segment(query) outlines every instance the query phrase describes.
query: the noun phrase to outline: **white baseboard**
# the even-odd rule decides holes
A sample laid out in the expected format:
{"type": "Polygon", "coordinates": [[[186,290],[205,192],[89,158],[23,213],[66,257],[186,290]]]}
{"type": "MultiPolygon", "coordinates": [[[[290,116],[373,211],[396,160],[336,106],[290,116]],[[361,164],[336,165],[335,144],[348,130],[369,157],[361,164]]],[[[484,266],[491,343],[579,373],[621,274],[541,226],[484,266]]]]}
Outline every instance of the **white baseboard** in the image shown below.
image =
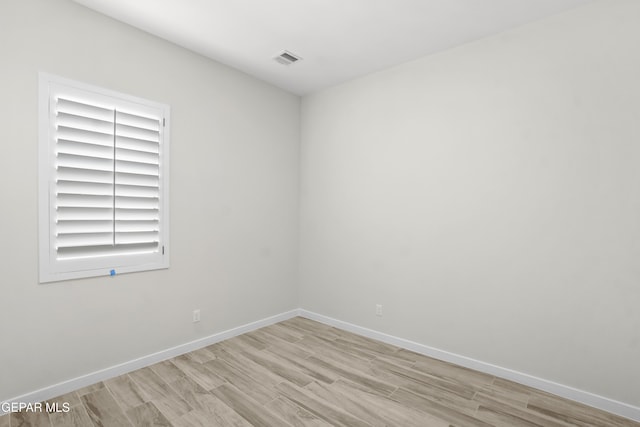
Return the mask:
{"type": "Polygon", "coordinates": [[[588,392],[540,378],[527,374],[431,347],[408,340],[383,333],[302,309],[300,309],[299,315],[331,326],[361,335],[403,348],[431,357],[509,380],[596,408],[636,421],[640,421],[640,408],[588,392]]]}
{"type": "MultiPolygon", "coordinates": [[[[218,333],[152,354],[47,387],[7,400],[7,402],[38,402],[50,399],[98,382],[103,381],[218,342],[297,316],[302,316],[332,326],[435,358],[529,386],[633,420],[640,421],[640,407],[634,406],[523,373],[452,353],[349,323],[302,309],[296,309],[218,333]]],[[[0,407],[0,417],[4,413],[0,407]]]]}
{"type": "MultiPolygon", "coordinates": [[[[28,402],[32,403],[44,401],[70,392],[89,385],[125,374],[186,353],[263,327],[286,320],[299,315],[299,308],[250,323],[183,344],[117,365],[75,378],[13,398],[6,400],[6,402],[28,402]]],[[[0,406],[0,417],[4,414],[0,406]]]]}

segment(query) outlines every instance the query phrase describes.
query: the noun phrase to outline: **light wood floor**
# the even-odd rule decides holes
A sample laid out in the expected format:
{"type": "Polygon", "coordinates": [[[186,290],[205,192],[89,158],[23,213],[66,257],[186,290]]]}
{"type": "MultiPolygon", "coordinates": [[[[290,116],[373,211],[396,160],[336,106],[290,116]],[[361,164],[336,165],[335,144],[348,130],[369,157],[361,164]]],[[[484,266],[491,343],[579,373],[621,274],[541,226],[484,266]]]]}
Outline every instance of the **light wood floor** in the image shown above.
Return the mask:
{"type": "Polygon", "coordinates": [[[435,426],[600,426],[605,427],[636,426],[640,424],[495,377],[439,361],[309,320],[297,317],[110,380],[93,385],[52,400],[71,404],[71,412],[52,414],[15,413],[0,418],[0,427],[35,426],[240,426],[435,426]]]}

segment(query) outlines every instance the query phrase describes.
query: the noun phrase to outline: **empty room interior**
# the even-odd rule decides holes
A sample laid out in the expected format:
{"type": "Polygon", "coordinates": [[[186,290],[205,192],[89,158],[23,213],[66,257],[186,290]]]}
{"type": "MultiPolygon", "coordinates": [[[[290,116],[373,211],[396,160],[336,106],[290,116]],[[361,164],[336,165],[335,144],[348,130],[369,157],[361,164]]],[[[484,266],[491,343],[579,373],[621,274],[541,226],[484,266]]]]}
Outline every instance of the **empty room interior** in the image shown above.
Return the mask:
{"type": "Polygon", "coordinates": [[[640,426],[640,2],[636,0],[239,0],[1,0],[0,35],[3,145],[8,151],[0,157],[2,261],[0,320],[0,427],[33,426],[640,426]]]}

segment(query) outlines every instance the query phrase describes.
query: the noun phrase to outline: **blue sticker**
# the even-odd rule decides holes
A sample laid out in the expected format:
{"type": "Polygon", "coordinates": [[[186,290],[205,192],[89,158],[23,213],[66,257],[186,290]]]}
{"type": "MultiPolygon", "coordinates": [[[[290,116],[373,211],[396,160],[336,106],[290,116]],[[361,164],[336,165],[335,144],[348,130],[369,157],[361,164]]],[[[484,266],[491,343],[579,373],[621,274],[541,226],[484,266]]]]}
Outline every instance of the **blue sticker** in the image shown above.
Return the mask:
{"type": "Polygon", "coordinates": [[[116,275],[116,271],[113,269],[111,270],[110,271],[110,276],[114,276],[116,275]]]}

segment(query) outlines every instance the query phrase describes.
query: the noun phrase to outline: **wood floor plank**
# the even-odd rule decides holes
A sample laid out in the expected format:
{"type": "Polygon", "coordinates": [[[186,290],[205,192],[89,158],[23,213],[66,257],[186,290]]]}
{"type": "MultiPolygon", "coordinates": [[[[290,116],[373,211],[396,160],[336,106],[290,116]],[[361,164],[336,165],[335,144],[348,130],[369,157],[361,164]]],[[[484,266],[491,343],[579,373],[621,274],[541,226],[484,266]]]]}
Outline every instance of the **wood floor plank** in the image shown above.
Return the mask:
{"type": "Polygon", "coordinates": [[[237,412],[213,394],[209,393],[202,402],[203,411],[209,415],[209,417],[217,423],[223,426],[249,426],[251,424],[237,412]]]}
{"type": "MultiPolygon", "coordinates": [[[[319,337],[323,336],[333,340],[341,337],[343,333],[349,336],[356,335],[351,333],[320,322],[315,321],[302,316],[298,316],[293,318],[289,319],[290,322],[298,327],[308,331],[313,335],[319,337]]],[[[358,337],[367,338],[357,335],[358,337]]]]}
{"type": "Polygon", "coordinates": [[[333,341],[344,345],[366,350],[377,355],[393,355],[400,351],[398,347],[376,340],[366,337],[340,330],[336,328],[332,328],[332,332],[339,337],[333,341]]]}
{"type": "Polygon", "coordinates": [[[177,392],[178,395],[188,403],[191,408],[196,409],[207,409],[206,407],[210,393],[197,383],[188,377],[184,376],[178,378],[173,382],[168,385],[177,392]]]}
{"type": "Polygon", "coordinates": [[[284,363],[288,363],[295,367],[303,373],[316,380],[326,383],[332,383],[337,380],[341,376],[334,371],[325,367],[322,365],[306,358],[297,358],[289,354],[284,354],[268,347],[265,351],[270,353],[275,357],[279,359],[284,363]]]}
{"type": "Polygon", "coordinates": [[[185,355],[181,355],[171,360],[173,363],[188,376],[207,390],[211,390],[223,384],[225,381],[206,368],[201,364],[194,361],[185,355]]]}
{"type": "Polygon", "coordinates": [[[473,399],[481,403],[489,399],[501,401],[513,406],[519,406],[525,409],[530,397],[530,392],[523,387],[514,387],[511,382],[497,381],[494,380],[494,382],[485,386],[477,392],[473,399]]]}
{"type": "Polygon", "coordinates": [[[279,376],[284,380],[289,381],[299,386],[303,386],[313,381],[313,378],[305,374],[301,371],[290,365],[281,362],[280,359],[267,352],[246,352],[242,355],[279,376]]]}
{"type": "Polygon", "coordinates": [[[184,399],[180,396],[150,368],[143,368],[128,374],[131,378],[138,386],[143,396],[145,401],[153,401],[157,408],[171,421],[177,418],[193,409],[184,399]]]}
{"type": "Polygon", "coordinates": [[[266,349],[277,354],[286,354],[294,358],[303,359],[311,355],[312,353],[307,351],[300,347],[293,344],[274,335],[269,334],[261,329],[253,332],[257,336],[261,339],[267,342],[266,349]]]}
{"type": "Polygon", "coordinates": [[[51,426],[49,415],[43,410],[42,412],[32,412],[12,413],[10,418],[11,426],[26,427],[47,427],[51,426]]]}
{"type": "Polygon", "coordinates": [[[281,323],[276,324],[272,325],[259,329],[270,334],[276,336],[281,339],[288,342],[293,343],[303,338],[305,334],[298,331],[292,330],[289,328],[284,327],[281,323]]]}
{"type": "Polygon", "coordinates": [[[499,401],[490,399],[481,403],[476,413],[476,417],[491,424],[496,424],[515,423],[515,425],[529,423],[540,426],[549,427],[568,427],[573,425],[547,417],[541,414],[537,414],[521,407],[509,405],[499,401]]]}
{"type": "Polygon", "coordinates": [[[81,396],[81,400],[92,422],[97,425],[103,427],[116,427],[133,426],[130,422],[107,388],[103,387],[93,392],[81,396]]]}
{"type": "Polygon", "coordinates": [[[351,396],[346,396],[332,388],[330,385],[313,382],[304,388],[312,393],[320,399],[335,406],[367,423],[373,427],[384,427],[388,424],[385,419],[378,415],[379,411],[372,411],[365,401],[351,398],[351,396]]]}
{"type": "Polygon", "coordinates": [[[14,412],[10,414],[10,425],[13,427],[51,427],[51,423],[48,414],[44,411],[30,412],[14,412]]]}
{"type": "Polygon", "coordinates": [[[127,375],[123,375],[104,382],[119,405],[126,411],[143,404],[145,400],[142,392],[136,383],[127,375]]]}
{"type": "Polygon", "coordinates": [[[554,419],[560,420],[571,424],[583,426],[612,427],[636,427],[640,424],[581,404],[557,397],[541,393],[532,393],[527,405],[527,409],[534,412],[543,414],[554,419]]]}
{"type": "Polygon", "coordinates": [[[257,382],[267,386],[274,387],[282,381],[282,378],[269,370],[263,366],[256,363],[252,360],[248,358],[242,353],[232,353],[225,350],[221,350],[217,352],[216,356],[227,363],[235,369],[247,375],[257,382]]]}
{"type": "Polygon", "coordinates": [[[251,332],[248,333],[244,334],[237,337],[236,336],[237,340],[252,348],[256,350],[261,350],[265,349],[269,344],[258,338],[251,332]]]}
{"type": "Polygon", "coordinates": [[[388,382],[382,381],[361,371],[358,365],[354,365],[348,366],[338,362],[334,361],[322,356],[310,356],[307,360],[317,364],[324,368],[332,371],[341,377],[345,378],[369,388],[383,395],[389,395],[397,389],[397,386],[388,382]]]}
{"type": "Polygon", "coordinates": [[[492,383],[493,379],[493,376],[449,363],[424,356],[424,357],[416,361],[412,368],[416,370],[433,376],[440,377],[444,379],[461,380],[465,382],[481,388],[486,385],[492,383]]]}
{"type": "Polygon", "coordinates": [[[51,405],[57,404],[60,408],[66,403],[71,407],[76,406],[81,404],[80,398],[76,392],[71,392],[56,397],[47,401],[51,405]]]}
{"type": "Polygon", "coordinates": [[[416,361],[411,358],[407,358],[405,354],[398,352],[392,355],[377,355],[374,360],[377,360],[385,362],[394,364],[400,366],[410,368],[414,365],[416,361]]]}
{"type": "Polygon", "coordinates": [[[320,337],[326,337],[329,339],[335,339],[340,336],[334,332],[336,330],[332,327],[303,317],[298,316],[287,320],[280,323],[287,326],[296,328],[307,334],[309,334],[320,337]]]}
{"type": "Polygon", "coordinates": [[[533,423],[535,422],[508,413],[482,406],[480,406],[475,417],[496,427],[511,427],[515,426],[522,427],[542,427],[540,426],[549,427],[548,425],[533,423]]]}
{"type": "Polygon", "coordinates": [[[409,368],[402,367],[392,364],[373,361],[371,367],[373,376],[377,378],[383,378],[387,381],[399,387],[425,398],[456,410],[462,413],[472,416],[478,408],[479,403],[471,399],[476,395],[474,388],[459,382],[455,382],[434,377],[415,371],[409,368]]]}
{"type": "Polygon", "coordinates": [[[235,337],[218,343],[218,345],[229,352],[235,353],[248,352],[252,352],[258,349],[248,343],[244,340],[239,339],[239,337],[235,337]]]}
{"type": "Polygon", "coordinates": [[[450,423],[445,420],[426,414],[420,412],[400,404],[385,396],[382,396],[367,389],[355,383],[342,379],[329,386],[329,388],[344,399],[348,399],[356,401],[367,405],[371,412],[376,412],[378,416],[384,420],[387,425],[394,425],[406,427],[422,427],[426,425],[433,427],[448,427],[450,423]]]}
{"type": "Polygon", "coordinates": [[[391,395],[390,398],[402,404],[440,419],[446,420],[456,425],[474,427],[491,427],[491,425],[478,419],[445,405],[431,400],[423,396],[420,396],[402,388],[400,388],[391,395]]]}
{"type": "Polygon", "coordinates": [[[498,389],[516,395],[523,395],[530,396],[533,390],[531,387],[516,383],[512,381],[497,377],[490,383],[490,388],[494,389],[498,389]]]}
{"type": "Polygon", "coordinates": [[[294,345],[299,346],[317,356],[319,355],[349,366],[355,366],[366,365],[370,360],[369,358],[360,356],[358,354],[346,351],[335,346],[333,341],[328,340],[312,336],[306,336],[294,345]]]}
{"type": "Polygon", "coordinates": [[[284,382],[277,386],[277,389],[282,395],[293,403],[327,422],[332,425],[350,427],[364,427],[369,426],[366,422],[350,414],[330,403],[325,401],[306,390],[290,383],[284,382]]]}
{"type": "Polygon", "coordinates": [[[385,355],[381,357],[385,358],[394,363],[411,366],[418,360],[426,356],[410,351],[400,348],[398,348],[396,352],[390,355],[385,355]]]}
{"type": "Polygon", "coordinates": [[[151,368],[147,367],[129,373],[130,378],[135,382],[142,394],[144,401],[149,401],[153,399],[159,399],[165,397],[178,397],[163,379],[158,376],[151,368]]]}
{"type": "Polygon", "coordinates": [[[210,394],[209,396],[213,399],[208,406],[211,410],[194,410],[173,421],[172,423],[174,427],[252,427],[251,424],[230,408],[225,405],[210,394]]]}
{"type": "Polygon", "coordinates": [[[344,352],[350,353],[359,357],[370,361],[381,355],[381,354],[371,350],[369,348],[356,344],[347,341],[341,338],[332,341],[332,345],[336,348],[344,352]]]}
{"type": "Polygon", "coordinates": [[[527,407],[528,396],[511,395],[507,392],[499,390],[489,389],[483,389],[483,390],[476,392],[472,400],[481,404],[486,403],[493,400],[498,400],[507,403],[512,406],[522,407],[523,409],[527,407]]]}
{"type": "Polygon", "coordinates": [[[150,366],[149,368],[155,373],[166,383],[170,383],[177,380],[179,378],[187,375],[181,370],[173,363],[169,359],[150,366]]]}
{"type": "Polygon", "coordinates": [[[132,408],[126,411],[126,414],[135,427],[172,427],[171,423],[167,419],[157,408],[152,402],[147,402],[132,408]]]}
{"type": "Polygon", "coordinates": [[[215,359],[215,355],[211,352],[205,348],[202,348],[188,353],[185,355],[193,360],[193,361],[201,364],[215,359]]]}
{"type": "Polygon", "coordinates": [[[50,414],[49,418],[53,427],[83,427],[92,426],[93,424],[84,406],[81,404],[71,406],[69,412],[62,412],[50,414]]]}
{"type": "Polygon", "coordinates": [[[84,395],[101,389],[105,387],[104,383],[103,382],[99,382],[94,384],[84,387],[80,389],[76,390],[76,394],[80,397],[84,395]]]}
{"type": "Polygon", "coordinates": [[[263,405],[275,399],[278,395],[272,388],[266,387],[261,384],[256,382],[250,377],[243,372],[235,369],[222,359],[207,362],[204,366],[213,372],[228,383],[233,385],[239,390],[263,405]]]}
{"type": "Polygon", "coordinates": [[[304,409],[284,398],[280,397],[265,405],[265,406],[281,418],[290,424],[295,427],[329,427],[332,425],[315,416],[308,411],[304,409]]]}
{"type": "MultiPolygon", "coordinates": [[[[217,423],[211,419],[208,413],[203,412],[198,410],[193,410],[172,421],[172,425],[175,427],[218,427],[222,424],[217,423]]],[[[248,422],[246,426],[250,426],[248,422]]]]}
{"type": "Polygon", "coordinates": [[[211,391],[215,396],[245,419],[252,425],[258,427],[285,426],[289,424],[258,403],[241,392],[233,386],[229,384],[224,384],[211,391]]]}
{"type": "Polygon", "coordinates": [[[329,327],[321,328],[316,331],[306,329],[304,325],[297,324],[294,318],[280,323],[282,326],[292,333],[296,333],[300,334],[304,337],[302,338],[311,336],[328,340],[332,340],[338,338],[339,336],[332,333],[329,327]]]}

